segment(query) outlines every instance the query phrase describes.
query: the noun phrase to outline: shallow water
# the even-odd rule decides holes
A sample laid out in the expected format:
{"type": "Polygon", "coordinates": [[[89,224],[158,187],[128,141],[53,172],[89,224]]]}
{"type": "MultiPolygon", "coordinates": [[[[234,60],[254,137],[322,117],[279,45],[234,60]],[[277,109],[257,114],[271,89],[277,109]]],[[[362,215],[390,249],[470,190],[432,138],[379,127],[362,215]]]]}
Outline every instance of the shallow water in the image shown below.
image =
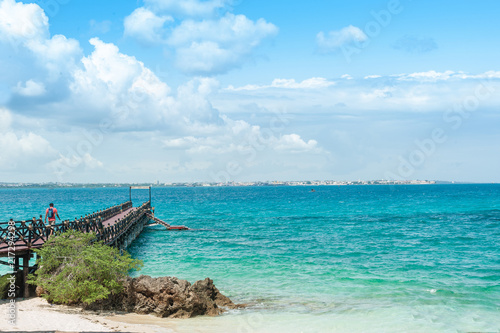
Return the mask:
{"type": "MultiPolygon", "coordinates": [[[[170,322],[178,332],[204,331],[225,332],[499,332],[500,325],[500,185],[423,185],[419,186],[357,186],[315,187],[315,193],[306,187],[153,188],[153,197],[156,216],[172,224],[183,224],[196,230],[188,231],[167,231],[161,226],[147,227],[129,249],[132,256],[144,260],[145,266],[140,273],[155,276],[172,275],[191,281],[211,277],[222,292],[237,302],[249,304],[247,309],[230,312],[218,318],[203,318],[170,322]]],[[[39,215],[48,204],[47,200],[54,201],[63,219],[72,218],[128,200],[128,188],[99,189],[16,189],[0,190],[0,220],[28,218],[39,215]]],[[[135,205],[147,200],[147,191],[136,191],[133,198],[135,205]]]]}

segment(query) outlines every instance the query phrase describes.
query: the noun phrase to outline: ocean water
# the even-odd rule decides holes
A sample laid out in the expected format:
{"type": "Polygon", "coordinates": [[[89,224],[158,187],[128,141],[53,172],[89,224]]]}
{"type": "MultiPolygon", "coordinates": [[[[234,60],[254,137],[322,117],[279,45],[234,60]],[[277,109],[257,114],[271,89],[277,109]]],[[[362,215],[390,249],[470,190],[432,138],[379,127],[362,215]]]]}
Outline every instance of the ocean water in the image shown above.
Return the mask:
{"type": "MultiPolygon", "coordinates": [[[[217,318],[197,318],[186,320],[165,320],[165,325],[181,332],[500,332],[500,185],[486,185],[344,186],[326,186],[296,187],[153,188],[153,203],[156,216],[174,225],[185,225],[195,230],[185,231],[168,231],[160,226],[148,226],[128,249],[133,256],[144,260],[144,269],[132,275],[147,274],[153,276],[173,275],[193,282],[206,277],[212,278],[219,289],[236,302],[249,305],[244,309],[231,311],[217,318]]],[[[128,188],[100,188],[93,189],[0,189],[0,220],[25,219],[41,214],[51,200],[55,203],[63,219],[75,217],[128,200],[128,188]]],[[[133,191],[133,202],[137,205],[148,199],[147,191],[133,191]]]]}

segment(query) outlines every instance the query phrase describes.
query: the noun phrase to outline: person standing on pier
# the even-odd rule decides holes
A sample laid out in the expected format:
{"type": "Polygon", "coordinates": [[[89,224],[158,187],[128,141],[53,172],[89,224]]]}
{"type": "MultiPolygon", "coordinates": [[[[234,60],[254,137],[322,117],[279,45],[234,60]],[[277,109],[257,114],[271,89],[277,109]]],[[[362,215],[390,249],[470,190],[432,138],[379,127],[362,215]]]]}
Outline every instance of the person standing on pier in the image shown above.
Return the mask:
{"type": "Polygon", "coordinates": [[[49,227],[49,225],[51,230],[49,236],[50,236],[53,234],[54,230],[54,226],[56,221],[56,217],[60,219],[58,220],[61,220],[58,214],[58,212],[53,203],[51,203],[50,202],[49,207],[46,211],[45,218],[45,224],[47,221],[47,217],[50,224],[46,226],[49,227]]]}

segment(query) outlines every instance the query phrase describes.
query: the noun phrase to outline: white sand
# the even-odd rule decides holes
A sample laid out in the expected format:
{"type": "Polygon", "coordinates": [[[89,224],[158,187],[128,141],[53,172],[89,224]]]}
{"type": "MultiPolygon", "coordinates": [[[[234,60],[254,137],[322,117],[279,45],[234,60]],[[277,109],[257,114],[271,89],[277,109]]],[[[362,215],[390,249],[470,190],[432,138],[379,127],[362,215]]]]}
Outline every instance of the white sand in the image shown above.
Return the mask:
{"type": "Polygon", "coordinates": [[[161,319],[161,326],[154,325],[150,324],[155,317],[145,315],[123,314],[119,315],[109,312],[97,313],[89,311],[84,311],[78,308],[59,305],[52,305],[42,298],[32,298],[27,300],[17,299],[15,303],[16,307],[16,320],[15,324],[9,323],[9,310],[10,302],[7,300],[0,301],[0,331],[53,331],[76,332],[84,331],[105,332],[115,332],[119,331],[153,333],[171,333],[176,331],[169,327],[167,319],[161,319]]]}

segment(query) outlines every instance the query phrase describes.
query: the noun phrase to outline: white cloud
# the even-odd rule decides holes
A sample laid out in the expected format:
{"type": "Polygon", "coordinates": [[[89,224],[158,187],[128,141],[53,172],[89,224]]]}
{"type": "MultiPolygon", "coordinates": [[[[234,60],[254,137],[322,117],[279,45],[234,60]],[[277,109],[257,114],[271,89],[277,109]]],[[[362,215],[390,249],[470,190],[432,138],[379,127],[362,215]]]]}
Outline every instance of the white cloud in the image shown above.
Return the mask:
{"type": "Polygon", "coordinates": [[[487,71],[487,72],[475,75],[467,74],[462,74],[461,77],[465,79],[467,78],[474,79],[500,79],[500,71],[487,71]]]}
{"type": "Polygon", "coordinates": [[[164,42],[164,33],[163,29],[166,22],[170,22],[174,19],[170,16],[159,16],[150,10],[142,7],[136,9],[133,13],[126,17],[124,21],[124,35],[132,37],[138,40],[149,44],[162,43],[164,42]]]}
{"type": "Polygon", "coordinates": [[[97,87],[102,84],[106,87],[107,92],[114,94],[122,92],[130,86],[136,77],[140,76],[145,70],[143,64],[132,57],[120,53],[118,47],[110,43],[105,43],[97,38],[92,38],[89,43],[94,46],[94,50],[90,56],[82,58],[84,68],[76,73],[76,83],[81,87],[87,86],[89,88],[97,87]]]}
{"type": "Polygon", "coordinates": [[[437,72],[432,70],[425,72],[419,72],[408,74],[404,74],[398,75],[398,80],[402,80],[428,81],[430,82],[439,81],[443,81],[458,77],[454,71],[437,72]]]}
{"type": "Polygon", "coordinates": [[[28,4],[18,3],[13,0],[4,0],[0,2],[0,40],[11,42],[15,46],[23,43],[27,40],[39,40],[48,37],[48,18],[40,7],[35,4],[28,4]]]}
{"type": "Polygon", "coordinates": [[[402,74],[394,75],[398,80],[405,81],[411,81],[432,82],[454,80],[481,79],[496,79],[500,78],[500,71],[488,71],[483,73],[477,74],[468,74],[461,71],[459,72],[455,72],[450,70],[443,72],[439,72],[432,70],[424,72],[419,72],[408,74],[402,74]]]}
{"type": "Polygon", "coordinates": [[[361,98],[367,102],[371,102],[376,99],[385,99],[393,97],[393,93],[396,89],[389,87],[383,87],[385,88],[378,89],[374,89],[370,91],[361,94],[361,98]]]}
{"type": "Polygon", "coordinates": [[[214,20],[210,19],[201,21],[187,20],[183,21],[173,32],[168,42],[174,45],[184,45],[196,41],[205,41],[210,40],[219,44],[231,44],[235,42],[246,43],[253,47],[259,44],[261,40],[269,35],[277,32],[277,28],[271,23],[267,23],[264,19],[260,19],[255,22],[242,15],[236,15],[228,13],[218,20],[214,20]]]}
{"type": "Polygon", "coordinates": [[[144,7],[138,8],[124,20],[124,36],[132,37],[141,43],[152,45],[163,45],[165,52],[174,51],[177,68],[186,73],[204,76],[225,73],[232,69],[237,68],[247,61],[252,59],[252,55],[263,40],[277,34],[278,30],[276,26],[261,19],[254,21],[243,15],[236,15],[230,12],[229,7],[233,0],[208,0],[204,1],[194,0],[146,0],[144,7]],[[166,22],[170,22],[167,27],[166,22]]]}
{"type": "Polygon", "coordinates": [[[24,83],[24,86],[20,81],[18,84],[15,90],[21,95],[31,97],[43,95],[46,91],[45,87],[43,83],[36,82],[32,80],[28,80],[28,81],[24,83]]]}
{"type": "Polygon", "coordinates": [[[483,94],[489,96],[480,100],[482,107],[493,106],[500,101],[500,95],[489,93],[500,90],[500,72],[490,71],[479,74],[472,74],[448,71],[442,72],[431,71],[406,74],[401,74],[386,76],[371,76],[360,79],[353,78],[349,75],[343,76],[344,80],[336,80],[334,85],[324,87],[322,93],[318,94],[315,89],[302,89],[299,95],[295,89],[281,89],[279,94],[275,93],[276,86],[293,86],[294,81],[290,80],[278,81],[268,85],[248,85],[240,87],[230,86],[224,90],[224,99],[234,93],[234,99],[229,99],[231,103],[215,100],[214,104],[219,108],[221,113],[263,115],[266,111],[256,111],[253,103],[258,103],[258,107],[264,110],[275,110],[286,109],[290,114],[297,115],[304,114],[305,110],[310,110],[316,113],[329,113],[333,110],[343,116],[358,116],[360,112],[378,110],[382,112],[395,112],[399,114],[409,112],[429,112],[442,111],[460,104],[468,97],[475,98],[476,94],[483,94]],[[235,99],[240,103],[235,107],[235,99]],[[339,109],[338,105],[347,106],[339,109]],[[313,100],[314,108],[310,107],[313,100]]]}
{"type": "Polygon", "coordinates": [[[240,60],[240,56],[229,49],[222,48],[219,44],[211,41],[204,41],[202,42],[193,42],[188,46],[177,49],[177,66],[183,71],[195,74],[206,75],[212,73],[214,74],[226,72],[229,68],[237,67],[240,60]]]}
{"type": "Polygon", "coordinates": [[[40,136],[30,132],[25,134],[17,135],[12,132],[3,133],[3,134],[0,140],[0,146],[3,153],[3,158],[5,158],[5,155],[28,155],[43,156],[43,154],[49,150],[50,146],[47,140],[46,140],[40,136]]]}
{"type": "Polygon", "coordinates": [[[42,9],[37,4],[28,4],[18,3],[13,0],[3,0],[0,4],[0,40],[11,43],[11,46],[15,49],[22,46],[30,50],[41,64],[49,63],[46,66],[53,70],[57,63],[67,64],[69,62],[74,62],[74,56],[80,54],[80,50],[78,42],[73,39],[68,39],[64,36],[60,35],[55,35],[50,39],[48,19],[42,9]]]}
{"type": "Polygon", "coordinates": [[[297,82],[293,79],[275,79],[272,84],[273,87],[293,89],[316,89],[328,87],[334,85],[335,83],[324,78],[316,77],[304,80],[301,82],[297,82]]]}
{"type": "Polygon", "coordinates": [[[106,117],[112,118],[114,127],[118,129],[131,128],[139,128],[149,126],[156,127],[164,123],[165,117],[172,110],[173,100],[170,96],[170,88],[142,63],[133,57],[120,53],[118,48],[114,44],[101,42],[98,38],[94,38],[89,41],[95,48],[91,55],[82,58],[83,68],[74,72],[74,81],[71,87],[73,102],[81,109],[88,109],[87,117],[92,117],[91,111],[97,112],[98,121],[106,117]]]}
{"type": "Polygon", "coordinates": [[[170,90],[168,86],[153,74],[152,71],[145,67],[143,63],[134,57],[120,53],[118,48],[113,43],[105,43],[95,37],[89,41],[95,48],[94,52],[88,57],[82,59],[88,77],[96,82],[104,83],[110,93],[135,93],[139,94],[143,93],[149,96],[160,98],[168,94],[170,90]]]}
{"type": "Polygon", "coordinates": [[[375,79],[380,78],[383,76],[379,75],[368,75],[363,78],[365,79],[375,79]]]}
{"type": "Polygon", "coordinates": [[[346,45],[360,43],[365,41],[369,38],[360,28],[350,25],[337,31],[331,31],[326,34],[322,31],[318,33],[316,37],[316,41],[320,51],[325,52],[334,52],[339,50],[346,45]]]}
{"type": "Polygon", "coordinates": [[[82,53],[78,41],[73,39],[69,39],[62,35],[54,35],[51,39],[31,40],[27,42],[27,46],[32,51],[36,58],[39,66],[46,69],[47,76],[46,79],[49,82],[54,82],[62,79],[69,80],[72,71],[76,68],[78,59],[80,58],[82,53]],[[64,72],[64,76],[60,74],[64,72]]]}
{"type": "Polygon", "coordinates": [[[2,50],[0,54],[0,62],[7,62],[12,70],[6,70],[2,72],[2,83],[12,89],[11,103],[19,110],[24,109],[28,112],[34,112],[33,99],[28,97],[44,96],[44,101],[39,103],[48,103],[63,98],[67,91],[67,87],[82,52],[77,41],[61,35],[50,36],[48,18],[40,7],[35,4],[25,4],[11,0],[2,0],[0,4],[0,46],[2,50]]]}
{"type": "MultiPolygon", "coordinates": [[[[189,136],[165,139],[163,142],[165,148],[185,151],[190,157],[198,157],[202,156],[207,159],[212,159],[216,160],[223,156],[234,157],[240,156],[242,158],[248,155],[256,155],[251,159],[257,159],[257,155],[264,155],[271,152],[290,153],[318,153],[322,151],[318,146],[318,142],[315,140],[304,141],[298,134],[289,134],[279,135],[279,132],[257,126],[241,120],[233,120],[223,115],[224,124],[218,130],[209,136],[189,136]]],[[[249,163],[254,161],[245,161],[249,163]]]]}
{"type": "Polygon", "coordinates": [[[179,149],[185,149],[189,147],[190,147],[198,142],[198,139],[192,136],[186,136],[188,137],[179,138],[167,139],[163,140],[163,142],[164,146],[168,148],[179,149]]]}
{"type": "Polygon", "coordinates": [[[0,108],[0,152],[0,171],[4,171],[8,170],[15,171],[35,171],[43,168],[45,163],[49,161],[55,156],[56,152],[45,138],[35,133],[26,131],[17,133],[10,127],[13,121],[13,116],[10,111],[4,108],[0,108]]]}
{"type": "Polygon", "coordinates": [[[47,164],[47,168],[56,180],[62,182],[86,173],[89,174],[106,171],[104,167],[104,163],[95,158],[88,152],[80,154],[73,153],[68,155],[59,154],[59,158],[54,160],[47,164]]]}
{"type": "Polygon", "coordinates": [[[209,74],[222,73],[239,66],[264,39],[277,33],[277,27],[263,19],[259,19],[255,22],[242,15],[227,14],[218,20],[211,19],[200,21],[186,20],[174,29],[168,40],[169,44],[177,49],[177,63],[180,69],[188,73],[203,74],[209,74]]]}
{"type": "Polygon", "coordinates": [[[64,166],[67,168],[59,169],[54,167],[54,170],[62,171],[63,169],[67,172],[73,169],[81,168],[81,167],[90,169],[103,168],[103,163],[95,158],[89,153],[85,153],[81,156],[75,154],[68,156],[60,155],[59,159],[58,159],[51,163],[52,166],[64,166]]]}
{"type": "Polygon", "coordinates": [[[225,89],[234,91],[249,90],[255,90],[272,88],[291,89],[320,89],[329,87],[335,85],[335,81],[330,81],[324,78],[318,77],[311,78],[298,82],[294,79],[274,79],[270,85],[248,85],[236,88],[230,85],[225,89]]]}
{"type": "Polygon", "coordinates": [[[10,112],[6,109],[2,107],[0,107],[0,132],[4,132],[8,130],[10,128],[12,121],[12,116],[10,112]]]}
{"type": "Polygon", "coordinates": [[[74,109],[85,111],[86,118],[97,123],[103,119],[109,120],[114,130],[130,130],[149,131],[163,129],[177,134],[192,131],[204,135],[213,131],[222,123],[218,111],[211,106],[208,98],[213,92],[218,90],[218,81],[210,78],[195,78],[182,85],[173,93],[168,85],[162,81],[149,69],[144,64],[133,57],[121,53],[116,45],[94,38],[89,41],[96,48],[89,56],[82,58],[83,68],[75,71],[73,84],[71,85],[72,97],[68,104],[72,104],[74,109]]]}
{"type": "Polygon", "coordinates": [[[280,150],[284,150],[294,152],[294,153],[311,151],[317,148],[318,142],[315,140],[308,140],[306,143],[298,134],[291,134],[287,135],[283,135],[276,143],[275,149],[280,150]]]}
{"type": "Polygon", "coordinates": [[[217,109],[213,108],[209,100],[209,96],[215,91],[218,90],[219,84],[217,80],[210,78],[197,78],[189,81],[185,84],[178,87],[175,103],[175,108],[181,116],[183,125],[188,127],[192,130],[202,134],[206,134],[212,132],[216,126],[219,126],[222,122],[217,109]]]}

